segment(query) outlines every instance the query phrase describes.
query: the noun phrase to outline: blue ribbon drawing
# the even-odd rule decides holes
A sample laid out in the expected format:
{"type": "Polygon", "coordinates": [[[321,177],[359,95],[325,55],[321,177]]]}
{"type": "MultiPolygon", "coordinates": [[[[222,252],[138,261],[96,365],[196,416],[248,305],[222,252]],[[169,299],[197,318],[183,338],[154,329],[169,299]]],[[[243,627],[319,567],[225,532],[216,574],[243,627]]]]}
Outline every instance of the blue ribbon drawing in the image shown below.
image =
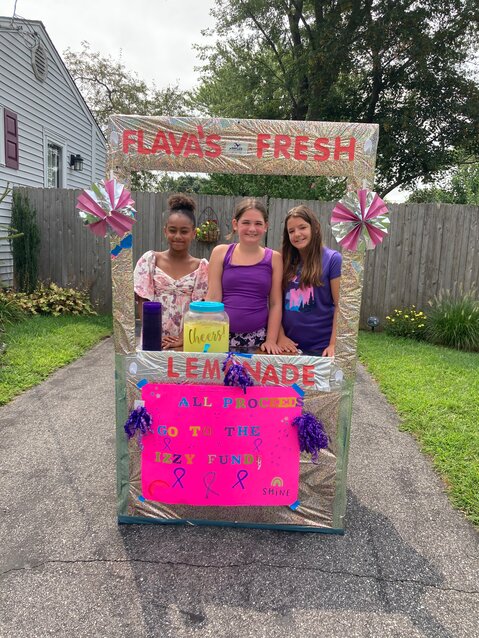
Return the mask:
{"type": "Polygon", "coordinates": [[[167,450],[171,452],[170,444],[171,442],[171,438],[169,437],[165,437],[164,440],[164,450],[167,450]]]}
{"type": "Polygon", "coordinates": [[[207,473],[206,473],[203,478],[203,483],[206,489],[205,498],[208,498],[209,493],[211,492],[219,497],[219,493],[213,490],[212,487],[216,479],[216,472],[212,471],[207,473]],[[211,477],[208,483],[207,481],[207,477],[211,477]]]}
{"type": "Polygon", "coordinates": [[[112,258],[113,257],[117,257],[121,250],[126,249],[131,249],[132,247],[133,239],[131,234],[128,234],[121,240],[119,244],[114,247],[111,251],[112,258]]]}
{"type": "Polygon", "coordinates": [[[175,483],[172,486],[172,488],[175,488],[177,484],[178,485],[183,489],[184,489],[184,487],[181,481],[181,479],[185,476],[186,472],[186,469],[179,467],[181,468],[176,468],[174,471],[174,475],[176,479],[175,483]]]}
{"type": "Polygon", "coordinates": [[[243,480],[247,478],[248,474],[248,470],[239,470],[237,473],[237,482],[231,487],[235,488],[238,485],[240,485],[242,489],[245,489],[245,486],[243,484],[243,480]]]}

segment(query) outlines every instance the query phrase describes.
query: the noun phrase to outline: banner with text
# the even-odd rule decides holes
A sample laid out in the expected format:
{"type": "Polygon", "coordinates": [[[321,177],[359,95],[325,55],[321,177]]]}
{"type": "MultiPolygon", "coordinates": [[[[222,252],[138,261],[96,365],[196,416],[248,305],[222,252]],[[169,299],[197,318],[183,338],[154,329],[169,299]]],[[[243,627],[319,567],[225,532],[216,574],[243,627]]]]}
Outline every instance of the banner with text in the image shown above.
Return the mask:
{"type": "Polygon", "coordinates": [[[264,120],[186,117],[114,115],[110,118],[109,151],[111,165],[114,170],[153,170],[234,173],[349,176],[369,177],[374,170],[376,151],[378,139],[378,124],[361,123],[264,120]]]}

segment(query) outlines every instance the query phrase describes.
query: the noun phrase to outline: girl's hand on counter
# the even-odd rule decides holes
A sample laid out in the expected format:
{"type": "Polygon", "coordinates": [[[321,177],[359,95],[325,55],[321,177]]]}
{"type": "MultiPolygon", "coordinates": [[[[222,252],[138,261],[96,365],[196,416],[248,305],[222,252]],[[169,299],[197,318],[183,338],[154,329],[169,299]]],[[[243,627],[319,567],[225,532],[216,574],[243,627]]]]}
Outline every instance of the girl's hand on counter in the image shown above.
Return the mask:
{"type": "Polygon", "coordinates": [[[284,335],[280,335],[278,341],[278,345],[281,350],[281,353],[291,353],[295,354],[298,353],[298,347],[297,349],[298,344],[290,339],[284,335]]]}
{"type": "Polygon", "coordinates": [[[281,354],[281,349],[278,345],[278,344],[272,341],[267,340],[262,344],[261,344],[260,348],[263,352],[267,352],[269,354],[281,354]]]}
{"type": "Polygon", "coordinates": [[[335,353],[335,346],[330,344],[327,348],[326,347],[322,353],[323,358],[324,357],[334,357],[335,353]]]}
{"type": "Polygon", "coordinates": [[[162,348],[165,350],[169,350],[183,347],[183,338],[182,336],[178,337],[165,336],[162,340],[162,348]]]}

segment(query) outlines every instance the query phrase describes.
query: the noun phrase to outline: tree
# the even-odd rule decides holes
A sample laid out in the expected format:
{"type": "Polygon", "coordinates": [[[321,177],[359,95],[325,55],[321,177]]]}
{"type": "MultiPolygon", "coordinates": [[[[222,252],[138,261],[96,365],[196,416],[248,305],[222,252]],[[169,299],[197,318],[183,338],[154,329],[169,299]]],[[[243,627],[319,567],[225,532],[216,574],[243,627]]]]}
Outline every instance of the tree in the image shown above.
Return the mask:
{"type": "Polygon", "coordinates": [[[417,203],[430,202],[439,202],[453,204],[475,205],[479,207],[479,162],[471,164],[465,164],[456,169],[443,186],[435,186],[415,190],[410,196],[408,201],[417,203]]]}
{"type": "Polygon", "coordinates": [[[99,52],[92,51],[88,42],[84,41],[80,52],[74,52],[68,48],[63,54],[64,61],[68,69],[99,125],[106,132],[109,116],[113,114],[163,115],[179,115],[184,114],[184,97],[177,86],[170,86],[165,89],[158,89],[154,84],[150,87],[134,73],[127,70],[121,59],[115,60],[110,56],[101,56],[99,52]]]}
{"type": "Polygon", "coordinates": [[[33,292],[36,288],[38,275],[38,258],[40,246],[40,234],[36,219],[36,210],[31,207],[28,196],[20,191],[14,190],[12,198],[12,211],[11,218],[12,226],[17,229],[18,235],[15,241],[11,241],[14,237],[9,238],[12,252],[14,271],[14,277],[16,285],[19,291],[29,293],[33,292]]]}
{"type": "MultiPolygon", "coordinates": [[[[184,97],[177,86],[170,86],[165,89],[158,89],[154,84],[150,87],[134,73],[126,69],[121,59],[115,60],[110,56],[101,56],[99,52],[92,51],[88,42],[84,41],[80,52],[74,52],[68,48],[63,54],[66,65],[100,127],[106,134],[109,115],[118,114],[161,115],[184,115],[184,97]]],[[[144,171],[140,171],[132,173],[131,186],[134,191],[162,191],[161,179],[157,174],[144,171]]]]}
{"type": "Polygon", "coordinates": [[[324,177],[296,176],[217,174],[212,174],[210,179],[201,184],[200,192],[210,194],[231,195],[261,197],[266,196],[276,198],[331,201],[341,197],[345,190],[345,181],[341,179],[328,179],[324,177]]]}
{"type": "Polygon", "coordinates": [[[201,81],[193,96],[193,103],[204,113],[212,116],[307,120],[374,122],[380,125],[377,165],[377,185],[383,196],[398,186],[410,187],[420,178],[427,180],[454,165],[458,150],[475,155],[479,149],[479,88],[467,65],[474,51],[478,12],[476,0],[396,0],[282,0],[272,3],[268,0],[219,0],[212,12],[216,20],[217,44],[198,48],[203,63],[201,81]]]}
{"type": "Polygon", "coordinates": [[[209,192],[206,185],[209,183],[209,179],[205,177],[200,177],[196,175],[185,174],[181,174],[176,177],[167,173],[158,174],[144,171],[135,183],[135,189],[153,192],[172,192],[195,193],[209,192]]]}

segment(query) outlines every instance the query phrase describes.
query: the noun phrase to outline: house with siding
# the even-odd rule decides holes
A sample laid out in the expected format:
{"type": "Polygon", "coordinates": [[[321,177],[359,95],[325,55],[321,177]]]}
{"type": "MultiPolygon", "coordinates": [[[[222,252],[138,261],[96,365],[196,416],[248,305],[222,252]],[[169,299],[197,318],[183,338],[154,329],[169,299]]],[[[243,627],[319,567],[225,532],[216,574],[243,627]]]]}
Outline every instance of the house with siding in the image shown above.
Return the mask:
{"type": "MultiPolygon", "coordinates": [[[[7,185],[55,188],[84,188],[104,177],[106,155],[106,142],[103,134],[48,35],[43,24],[39,21],[0,17],[0,195],[7,185]]],[[[0,282],[11,283],[12,273],[10,250],[7,242],[0,240],[0,282]]],[[[0,223],[9,224],[11,216],[11,195],[0,204],[0,223]]]]}

